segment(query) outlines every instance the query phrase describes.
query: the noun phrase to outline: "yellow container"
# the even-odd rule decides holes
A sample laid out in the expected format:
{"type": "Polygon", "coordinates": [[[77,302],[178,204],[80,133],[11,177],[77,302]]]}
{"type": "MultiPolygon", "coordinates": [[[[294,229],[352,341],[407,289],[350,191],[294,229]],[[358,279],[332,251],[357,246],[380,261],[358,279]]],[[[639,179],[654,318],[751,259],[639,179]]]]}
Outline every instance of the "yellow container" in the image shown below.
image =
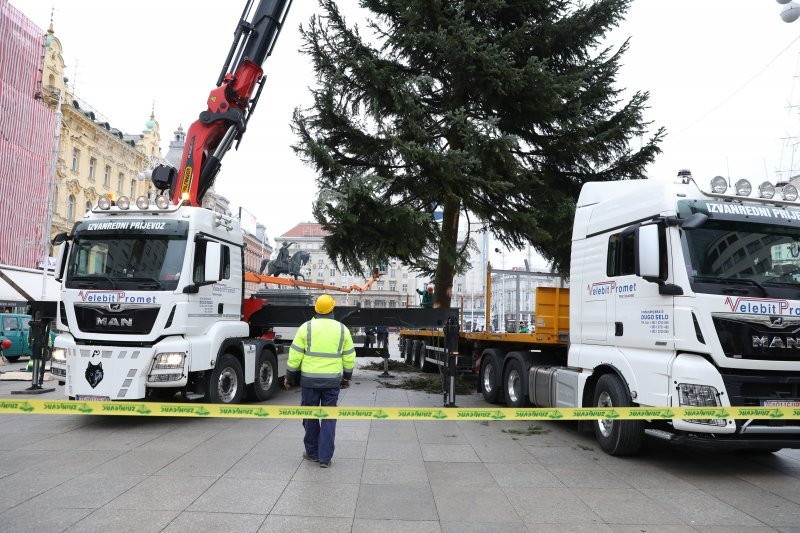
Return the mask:
{"type": "Polygon", "coordinates": [[[536,287],[535,328],[534,334],[537,341],[545,343],[564,344],[569,341],[569,289],[554,287],[536,287]]]}

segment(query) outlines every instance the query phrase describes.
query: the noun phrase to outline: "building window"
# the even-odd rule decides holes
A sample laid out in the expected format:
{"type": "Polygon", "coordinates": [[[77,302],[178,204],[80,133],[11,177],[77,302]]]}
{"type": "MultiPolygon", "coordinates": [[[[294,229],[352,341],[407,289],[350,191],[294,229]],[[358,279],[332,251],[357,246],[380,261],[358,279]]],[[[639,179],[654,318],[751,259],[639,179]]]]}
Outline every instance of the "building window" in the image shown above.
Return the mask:
{"type": "Polygon", "coordinates": [[[405,272],[405,270],[402,274],[402,278],[404,279],[408,279],[408,272],[405,272]]]}
{"type": "Polygon", "coordinates": [[[74,220],[75,208],[75,200],[76,202],[75,196],[70,194],[67,199],[66,214],[66,219],[71,222],[74,220]]]}
{"type": "Polygon", "coordinates": [[[88,178],[90,181],[94,181],[95,177],[95,172],[96,164],[97,162],[95,158],[90,158],[89,167],[89,174],[88,178]]]}
{"type": "Polygon", "coordinates": [[[78,171],[79,163],[80,152],[78,149],[74,148],[72,152],[72,165],[71,169],[76,172],[78,171]]]}
{"type": "Polygon", "coordinates": [[[105,165],[103,185],[108,188],[110,184],[110,178],[111,168],[109,165],[105,165]]]}
{"type": "Polygon", "coordinates": [[[389,290],[393,292],[396,291],[396,285],[393,283],[392,282],[389,286],[389,290]]]}
{"type": "Polygon", "coordinates": [[[396,276],[396,269],[392,268],[390,271],[390,276],[391,278],[395,278],[396,276]]]}
{"type": "Polygon", "coordinates": [[[397,302],[393,300],[390,300],[389,303],[389,307],[392,308],[396,308],[397,306],[397,302]]]}
{"type": "Polygon", "coordinates": [[[330,271],[330,276],[332,277],[336,275],[336,270],[333,268],[331,268],[330,271]]]}
{"type": "Polygon", "coordinates": [[[461,293],[462,291],[462,286],[463,285],[459,284],[458,283],[456,291],[457,293],[461,293]]]}
{"type": "Polygon", "coordinates": [[[383,282],[379,282],[376,284],[378,292],[379,291],[383,291],[384,285],[383,287],[383,282]]]}
{"type": "Polygon", "coordinates": [[[123,172],[118,174],[117,191],[118,193],[122,193],[123,189],[124,181],[124,176],[123,172]]]}
{"type": "Polygon", "coordinates": [[[324,271],[322,270],[318,270],[318,277],[323,277],[324,275],[324,271]]]}
{"type": "Polygon", "coordinates": [[[133,200],[136,196],[136,184],[135,180],[131,179],[130,190],[130,198],[133,200]]]}
{"type": "Polygon", "coordinates": [[[402,291],[403,293],[407,293],[408,291],[408,286],[407,284],[403,284],[402,287],[402,291]]]}

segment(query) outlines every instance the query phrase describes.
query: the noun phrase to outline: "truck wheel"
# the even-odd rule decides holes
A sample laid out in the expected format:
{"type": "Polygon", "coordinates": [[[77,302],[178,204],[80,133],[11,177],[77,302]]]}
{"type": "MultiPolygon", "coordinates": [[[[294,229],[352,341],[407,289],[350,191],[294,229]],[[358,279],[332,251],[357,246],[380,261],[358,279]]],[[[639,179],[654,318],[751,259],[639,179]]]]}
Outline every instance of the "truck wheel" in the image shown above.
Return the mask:
{"type": "Polygon", "coordinates": [[[501,402],[503,398],[502,393],[502,388],[497,385],[497,377],[501,371],[498,366],[498,362],[494,355],[486,351],[483,356],[483,361],[481,367],[480,382],[484,399],[489,403],[496,404],[501,402]]]}
{"type": "Polygon", "coordinates": [[[425,345],[424,341],[414,341],[413,350],[413,366],[420,367],[420,361],[425,349],[425,345]]]}
{"type": "Polygon", "coordinates": [[[14,363],[18,361],[20,358],[20,356],[7,356],[6,354],[5,359],[9,362],[14,363]]]}
{"type": "Polygon", "coordinates": [[[270,350],[264,349],[260,355],[255,370],[255,382],[247,386],[247,396],[250,401],[265,401],[271,398],[274,394],[278,385],[278,371],[277,362],[274,354],[270,350]]]}
{"type": "Polygon", "coordinates": [[[504,378],[506,402],[509,407],[520,408],[529,406],[528,387],[528,383],[527,374],[524,370],[523,366],[518,359],[512,358],[508,362],[505,371],[504,378]]]}
{"type": "Polygon", "coordinates": [[[403,356],[404,354],[404,364],[411,366],[413,363],[413,354],[414,342],[410,339],[405,339],[403,356]]]}
{"type": "Polygon", "coordinates": [[[214,403],[233,404],[240,403],[244,394],[245,386],[241,364],[236,357],[228,353],[224,353],[217,362],[214,369],[210,375],[208,387],[208,398],[209,402],[214,403]]]}
{"type": "MultiPolygon", "coordinates": [[[[638,420],[621,421],[617,420],[596,420],[593,425],[596,438],[601,448],[607,453],[614,456],[633,455],[639,452],[643,444],[644,438],[644,421],[638,420]]],[[[631,407],[632,403],[627,389],[620,378],[614,374],[606,374],[601,376],[597,383],[594,396],[594,405],[601,408],[616,407],[631,407]]]]}
{"type": "Polygon", "coordinates": [[[422,340],[421,344],[420,353],[418,361],[418,367],[422,372],[427,373],[433,373],[436,369],[436,364],[428,360],[427,357],[428,349],[427,351],[427,346],[422,340]]]}

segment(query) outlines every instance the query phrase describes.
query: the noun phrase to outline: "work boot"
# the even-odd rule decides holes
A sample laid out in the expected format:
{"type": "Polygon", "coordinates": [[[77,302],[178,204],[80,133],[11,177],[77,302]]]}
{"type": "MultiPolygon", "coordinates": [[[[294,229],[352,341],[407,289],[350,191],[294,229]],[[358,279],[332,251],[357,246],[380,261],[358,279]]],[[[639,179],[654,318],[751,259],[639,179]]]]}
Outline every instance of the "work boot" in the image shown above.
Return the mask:
{"type": "Polygon", "coordinates": [[[319,462],[319,459],[316,457],[312,457],[307,454],[307,452],[303,452],[303,458],[310,461],[315,462],[319,462]]]}
{"type": "Polygon", "coordinates": [[[329,468],[330,464],[329,460],[328,462],[320,462],[320,467],[323,468],[329,468]]]}

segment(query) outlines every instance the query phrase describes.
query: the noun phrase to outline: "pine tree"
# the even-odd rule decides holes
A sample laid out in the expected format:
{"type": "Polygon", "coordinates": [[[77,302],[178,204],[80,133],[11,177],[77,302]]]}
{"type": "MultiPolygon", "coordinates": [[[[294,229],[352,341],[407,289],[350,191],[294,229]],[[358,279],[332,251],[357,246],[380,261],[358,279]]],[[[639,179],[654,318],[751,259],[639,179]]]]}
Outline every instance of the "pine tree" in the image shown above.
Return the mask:
{"type": "Polygon", "coordinates": [[[644,135],[650,125],[643,117],[649,93],[639,91],[623,102],[620,89],[613,86],[628,42],[616,49],[601,46],[606,33],[618,25],[629,6],[629,0],[597,0],[588,3],[565,0],[360,0],[369,14],[368,35],[345,21],[334,0],[319,0],[323,11],[302,27],[303,49],[312,59],[316,75],[313,108],[295,110],[293,127],[299,138],[294,150],[317,170],[320,192],[313,215],[332,234],[324,240],[327,251],[339,267],[359,272],[362,260],[374,265],[392,256],[435,278],[436,306],[449,306],[454,275],[468,267],[470,239],[459,245],[457,232],[461,215],[482,223],[503,245],[519,249],[528,243],[552,263],[553,270],[568,273],[572,219],[578,194],[584,182],[642,178],[644,167],[654,159],[665,131],[658,129],[638,150],[631,147],[628,140],[644,135]],[[433,210],[442,210],[442,221],[434,221],[433,210]]]}

